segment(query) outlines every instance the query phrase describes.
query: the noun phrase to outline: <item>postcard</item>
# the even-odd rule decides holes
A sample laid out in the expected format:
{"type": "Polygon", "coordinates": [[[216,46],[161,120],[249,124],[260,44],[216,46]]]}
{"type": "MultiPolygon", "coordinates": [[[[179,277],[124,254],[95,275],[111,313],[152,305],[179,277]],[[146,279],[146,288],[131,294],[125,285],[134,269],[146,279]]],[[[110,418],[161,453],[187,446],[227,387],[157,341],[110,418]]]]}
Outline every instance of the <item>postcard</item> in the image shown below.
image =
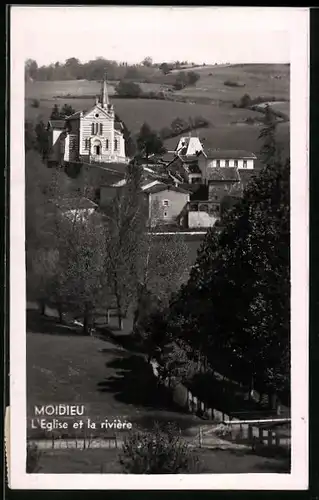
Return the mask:
{"type": "Polygon", "coordinates": [[[100,489],[308,489],[308,226],[309,8],[124,7],[66,6],[10,6],[10,291],[10,406],[7,413],[6,448],[10,489],[100,489]]]}

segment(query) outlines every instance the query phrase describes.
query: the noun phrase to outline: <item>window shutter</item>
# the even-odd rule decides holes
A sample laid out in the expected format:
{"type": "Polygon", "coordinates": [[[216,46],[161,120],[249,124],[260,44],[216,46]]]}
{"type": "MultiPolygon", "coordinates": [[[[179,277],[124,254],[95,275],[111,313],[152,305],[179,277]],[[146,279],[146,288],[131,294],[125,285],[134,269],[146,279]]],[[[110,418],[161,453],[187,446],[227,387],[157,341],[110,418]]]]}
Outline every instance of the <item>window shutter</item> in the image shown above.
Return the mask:
{"type": "Polygon", "coordinates": [[[109,141],[110,140],[106,139],[106,149],[110,148],[109,147],[109,141]]]}
{"type": "Polygon", "coordinates": [[[101,122],[100,127],[100,135],[103,135],[103,125],[101,122]]]}
{"type": "Polygon", "coordinates": [[[93,136],[94,134],[95,128],[94,127],[94,123],[92,123],[92,129],[91,132],[93,136]]]}

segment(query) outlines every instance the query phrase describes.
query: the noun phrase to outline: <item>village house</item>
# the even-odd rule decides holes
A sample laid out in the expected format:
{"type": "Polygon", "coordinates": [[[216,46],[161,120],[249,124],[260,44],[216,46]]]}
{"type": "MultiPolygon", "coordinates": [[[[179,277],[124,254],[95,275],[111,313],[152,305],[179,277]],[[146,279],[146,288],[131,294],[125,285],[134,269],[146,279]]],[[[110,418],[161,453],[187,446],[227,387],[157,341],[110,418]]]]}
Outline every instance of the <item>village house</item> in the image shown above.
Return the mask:
{"type": "Polygon", "coordinates": [[[204,149],[198,158],[198,164],[202,175],[203,183],[207,183],[211,171],[215,168],[231,168],[241,170],[254,170],[254,163],[257,158],[253,153],[237,150],[230,150],[226,151],[210,149],[204,149]]]}
{"type": "Polygon", "coordinates": [[[97,98],[94,106],[90,109],[86,111],[79,111],[63,120],[50,120],[47,127],[50,148],[49,161],[60,164],[76,162],[97,163],[107,163],[111,162],[128,163],[125,153],[125,142],[123,134],[123,127],[121,123],[115,121],[114,107],[109,101],[107,90],[106,78],[103,80],[101,90],[101,95],[97,98]]]}
{"type": "Polygon", "coordinates": [[[190,192],[177,186],[164,184],[165,183],[153,184],[153,183],[143,189],[143,191],[147,198],[149,220],[152,226],[158,225],[177,224],[180,226],[185,224],[185,217],[187,220],[187,206],[190,199],[190,192]]]}

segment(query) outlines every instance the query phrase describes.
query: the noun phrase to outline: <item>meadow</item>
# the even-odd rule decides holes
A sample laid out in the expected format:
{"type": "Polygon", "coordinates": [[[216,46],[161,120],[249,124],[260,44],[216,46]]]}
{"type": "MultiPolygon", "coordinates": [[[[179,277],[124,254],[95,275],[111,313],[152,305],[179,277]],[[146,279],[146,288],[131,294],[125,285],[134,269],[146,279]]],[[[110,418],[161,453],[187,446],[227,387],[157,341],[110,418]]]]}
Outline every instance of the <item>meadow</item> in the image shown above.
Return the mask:
{"type": "MultiPolygon", "coordinates": [[[[205,66],[193,69],[202,76],[195,86],[171,93],[178,97],[184,97],[188,102],[148,99],[132,99],[114,98],[113,102],[116,112],[125,123],[133,135],[137,134],[142,124],[146,122],[157,131],[164,127],[169,127],[172,121],[178,117],[186,120],[200,116],[210,121],[210,127],[196,132],[207,147],[226,149],[244,149],[258,154],[261,145],[258,139],[261,125],[258,121],[262,116],[261,112],[232,107],[247,92],[252,99],[262,95],[266,99],[276,97],[277,102],[271,104],[274,108],[289,115],[289,65],[254,64],[237,65],[205,66]],[[226,81],[240,83],[240,87],[224,85],[226,81]],[[258,123],[250,124],[244,123],[249,118],[256,119],[258,123]]],[[[66,103],[71,104],[76,111],[87,109],[94,105],[96,95],[100,93],[100,83],[95,81],[74,80],[58,82],[26,82],[25,118],[33,121],[48,120],[54,103],[62,106],[66,103]],[[33,107],[33,99],[39,100],[39,107],[33,107]]],[[[153,70],[149,74],[150,82],[140,84],[143,91],[157,91],[173,82],[177,72],[164,76],[159,70],[153,70]]],[[[285,153],[289,154],[289,121],[278,125],[278,139],[285,153]]],[[[166,140],[165,145],[168,149],[175,148],[178,138],[166,140]]],[[[109,82],[108,88],[111,99],[117,82],[109,82]]]]}

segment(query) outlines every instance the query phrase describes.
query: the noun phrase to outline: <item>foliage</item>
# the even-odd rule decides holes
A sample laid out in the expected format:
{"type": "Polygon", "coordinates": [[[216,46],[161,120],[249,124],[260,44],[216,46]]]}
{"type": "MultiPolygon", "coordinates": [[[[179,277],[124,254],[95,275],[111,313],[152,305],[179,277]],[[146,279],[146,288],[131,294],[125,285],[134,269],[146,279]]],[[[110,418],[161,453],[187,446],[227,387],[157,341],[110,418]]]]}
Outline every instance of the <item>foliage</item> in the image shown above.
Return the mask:
{"type": "Polygon", "coordinates": [[[60,111],[58,104],[54,104],[50,117],[51,120],[62,120],[69,116],[74,115],[75,111],[72,106],[68,104],[64,104],[60,111]]]}
{"type": "Polygon", "coordinates": [[[142,64],[146,67],[152,67],[153,61],[151,57],[145,57],[142,62],[142,64]]]}
{"type": "Polygon", "coordinates": [[[33,99],[31,105],[33,108],[39,108],[40,104],[40,101],[37,99],[33,99]]]}
{"type": "Polygon", "coordinates": [[[276,130],[278,122],[275,115],[267,103],[265,110],[265,114],[264,125],[259,135],[259,139],[260,139],[264,142],[260,151],[260,157],[262,162],[266,165],[272,165],[274,162],[279,160],[279,156],[280,152],[277,145],[276,138],[276,130]]]}
{"type": "Polygon", "coordinates": [[[116,93],[121,97],[124,97],[135,98],[140,96],[142,92],[140,87],[137,83],[121,80],[115,89],[116,93]]]}
{"type": "Polygon", "coordinates": [[[36,136],[33,124],[31,121],[27,120],[25,122],[25,151],[26,153],[31,150],[36,148],[36,136]]]}
{"type": "Polygon", "coordinates": [[[132,158],[134,155],[136,151],[136,145],[134,139],[133,139],[129,130],[126,125],[120,118],[116,113],[115,116],[115,121],[120,122],[122,125],[123,129],[122,131],[125,142],[125,153],[128,158],[132,158]]]}
{"type": "Polygon", "coordinates": [[[207,234],[187,286],[182,289],[179,298],[171,308],[171,327],[175,334],[187,340],[194,350],[200,350],[200,344],[204,342],[209,361],[215,368],[229,373],[245,383],[254,379],[256,386],[281,390],[289,384],[289,351],[290,335],[289,331],[290,291],[289,260],[289,165],[276,162],[265,167],[258,178],[253,179],[246,188],[242,201],[237,204],[225,215],[224,228],[220,235],[212,229],[207,234]]]}
{"type": "Polygon", "coordinates": [[[187,443],[182,440],[179,431],[175,425],[171,424],[164,426],[156,424],[152,431],[138,431],[131,433],[129,437],[125,440],[122,452],[120,456],[120,462],[123,468],[124,472],[136,474],[176,474],[197,472],[198,460],[197,456],[189,450],[187,443]]]}
{"type": "Polygon", "coordinates": [[[170,73],[171,69],[173,69],[173,67],[168,64],[169,63],[163,62],[159,67],[163,73],[165,75],[169,73],[170,73]]]}
{"type": "Polygon", "coordinates": [[[43,121],[41,119],[41,121],[37,123],[35,127],[36,143],[37,150],[39,151],[42,156],[43,159],[46,159],[49,151],[49,141],[47,132],[46,127],[43,121]]]}
{"type": "Polygon", "coordinates": [[[137,143],[138,151],[144,155],[145,155],[146,159],[152,154],[165,154],[166,150],[161,139],[155,131],[153,131],[147,123],[144,123],[141,128],[139,134],[137,138],[137,143]]]}
{"type": "Polygon", "coordinates": [[[186,87],[187,86],[191,86],[195,85],[200,78],[199,74],[193,71],[186,72],[184,71],[180,71],[177,75],[174,85],[175,90],[180,90],[186,87]]]}
{"type": "Polygon", "coordinates": [[[41,468],[39,465],[39,462],[41,455],[36,445],[35,445],[28,443],[27,446],[27,456],[26,467],[26,471],[28,474],[33,473],[38,473],[41,468]]]}

